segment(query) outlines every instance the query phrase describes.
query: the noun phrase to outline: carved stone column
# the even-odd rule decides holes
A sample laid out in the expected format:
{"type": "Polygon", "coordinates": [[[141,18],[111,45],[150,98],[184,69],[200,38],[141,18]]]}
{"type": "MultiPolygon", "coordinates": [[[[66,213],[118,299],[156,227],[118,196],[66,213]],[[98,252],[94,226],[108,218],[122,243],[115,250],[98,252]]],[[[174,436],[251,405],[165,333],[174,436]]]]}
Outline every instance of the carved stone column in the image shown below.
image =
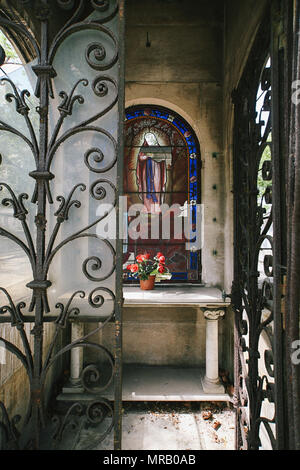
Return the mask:
{"type": "Polygon", "coordinates": [[[205,393],[225,393],[225,388],[221,383],[219,377],[219,368],[218,345],[218,322],[219,318],[223,317],[225,313],[223,309],[205,309],[203,313],[206,320],[206,369],[204,378],[202,382],[203,389],[205,393]]]}
{"type": "MultiPolygon", "coordinates": [[[[80,393],[84,392],[84,388],[82,387],[80,378],[83,365],[83,350],[84,349],[81,347],[71,349],[70,366],[70,376],[69,383],[63,389],[63,393],[80,393]]],[[[84,333],[84,324],[77,322],[71,322],[71,343],[83,337],[84,333]]]]}

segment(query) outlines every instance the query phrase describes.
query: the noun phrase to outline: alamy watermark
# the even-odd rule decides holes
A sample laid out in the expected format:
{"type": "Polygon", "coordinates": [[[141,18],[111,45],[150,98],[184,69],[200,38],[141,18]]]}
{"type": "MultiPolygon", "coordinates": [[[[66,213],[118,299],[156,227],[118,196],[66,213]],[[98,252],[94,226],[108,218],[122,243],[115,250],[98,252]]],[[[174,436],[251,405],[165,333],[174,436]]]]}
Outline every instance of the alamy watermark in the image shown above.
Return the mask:
{"type": "Polygon", "coordinates": [[[300,80],[296,80],[292,82],[292,90],[296,90],[292,92],[292,100],[293,104],[297,105],[300,104],[300,80]]]}
{"type": "Polygon", "coordinates": [[[291,362],[295,365],[299,365],[300,363],[300,340],[296,340],[292,342],[291,346],[294,351],[292,352],[291,357],[291,362]]]}
{"type": "Polygon", "coordinates": [[[116,208],[110,204],[100,204],[97,210],[97,216],[99,219],[96,229],[96,234],[101,238],[113,240],[118,238],[124,240],[176,240],[184,241],[186,250],[197,251],[203,249],[204,237],[204,206],[193,201],[186,203],[182,206],[178,204],[169,205],[163,204],[151,211],[144,204],[133,204],[128,207],[126,196],[120,196],[118,210],[119,214],[119,230],[117,230],[117,219],[116,208]]]}

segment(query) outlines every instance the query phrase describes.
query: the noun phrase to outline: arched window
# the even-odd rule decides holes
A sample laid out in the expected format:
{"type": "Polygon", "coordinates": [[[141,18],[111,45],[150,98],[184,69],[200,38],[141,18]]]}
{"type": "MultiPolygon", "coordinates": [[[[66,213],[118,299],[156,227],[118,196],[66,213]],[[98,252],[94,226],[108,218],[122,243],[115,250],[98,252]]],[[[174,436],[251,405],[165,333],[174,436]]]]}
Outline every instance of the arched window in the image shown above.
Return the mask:
{"type": "MultiPolygon", "coordinates": [[[[189,245],[188,240],[193,241],[194,237],[187,234],[188,230],[195,235],[197,226],[198,209],[200,202],[200,175],[201,161],[199,143],[193,130],[183,118],[169,109],[150,105],[129,107],[126,111],[125,131],[124,180],[124,194],[127,198],[127,207],[128,211],[127,226],[134,223],[139,234],[133,237],[130,229],[124,241],[124,267],[133,262],[137,254],[149,253],[152,257],[158,252],[163,253],[172,276],[171,282],[199,282],[201,274],[200,265],[200,251],[193,246],[189,245]],[[135,213],[135,207],[140,209],[135,213]]],[[[126,281],[134,280],[128,272],[125,276],[126,281]]]]}

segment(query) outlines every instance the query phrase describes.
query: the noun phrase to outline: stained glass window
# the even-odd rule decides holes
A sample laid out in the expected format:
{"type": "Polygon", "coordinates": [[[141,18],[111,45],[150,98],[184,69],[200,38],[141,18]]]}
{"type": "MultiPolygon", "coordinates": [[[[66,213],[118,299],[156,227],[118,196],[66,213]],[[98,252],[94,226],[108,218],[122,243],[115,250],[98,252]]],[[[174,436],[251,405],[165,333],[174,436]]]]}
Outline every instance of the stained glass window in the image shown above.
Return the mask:
{"type": "MultiPolygon", "coordinates": [[[[200,202],[200,175],[201,161],[199,145],[195,133],[183,118],[168,109],[151,105],[130,107],[126,111],[125,132],[124,179],[124,194],[127,199],[126,223],[128,227],[138,221],[138,227],[139,236],[132,236],[130,229],[124,239],[123,255],[124,259],[124,269],[126,273],[126,266],[134,262],[136,256],[146,252],[153,256],[158,252],[163,253],[166,259],[166,263],[172,275],[172,279],[167,282],[180,282],[184,281],[195,282],[200,282],[200,251],[188,248],[186,232],[183,228],[185,220],[189,219],[192,232],[196,230],[197,206],[200,202]],[[140,207],[139,211],[135,213],[134,207],[140,207]]],[[[125,275],[125,281],[135,281],[128,271],[125,275]]]]}

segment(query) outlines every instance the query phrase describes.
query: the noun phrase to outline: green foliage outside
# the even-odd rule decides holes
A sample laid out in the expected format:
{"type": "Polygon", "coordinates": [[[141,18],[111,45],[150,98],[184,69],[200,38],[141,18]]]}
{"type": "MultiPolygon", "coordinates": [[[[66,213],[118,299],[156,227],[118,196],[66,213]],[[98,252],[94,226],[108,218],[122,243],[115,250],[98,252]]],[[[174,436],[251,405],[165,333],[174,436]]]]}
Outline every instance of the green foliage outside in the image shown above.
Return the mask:
{"type": "Polygon", "coordinates": [[[4,50],[6,55],[6,58],[5,63],[11,62],[15,62],[19,63],[21,61],[20,60],[14,48],[7,38],[6,37],[0,29],[0,44],[4,50]]]}

